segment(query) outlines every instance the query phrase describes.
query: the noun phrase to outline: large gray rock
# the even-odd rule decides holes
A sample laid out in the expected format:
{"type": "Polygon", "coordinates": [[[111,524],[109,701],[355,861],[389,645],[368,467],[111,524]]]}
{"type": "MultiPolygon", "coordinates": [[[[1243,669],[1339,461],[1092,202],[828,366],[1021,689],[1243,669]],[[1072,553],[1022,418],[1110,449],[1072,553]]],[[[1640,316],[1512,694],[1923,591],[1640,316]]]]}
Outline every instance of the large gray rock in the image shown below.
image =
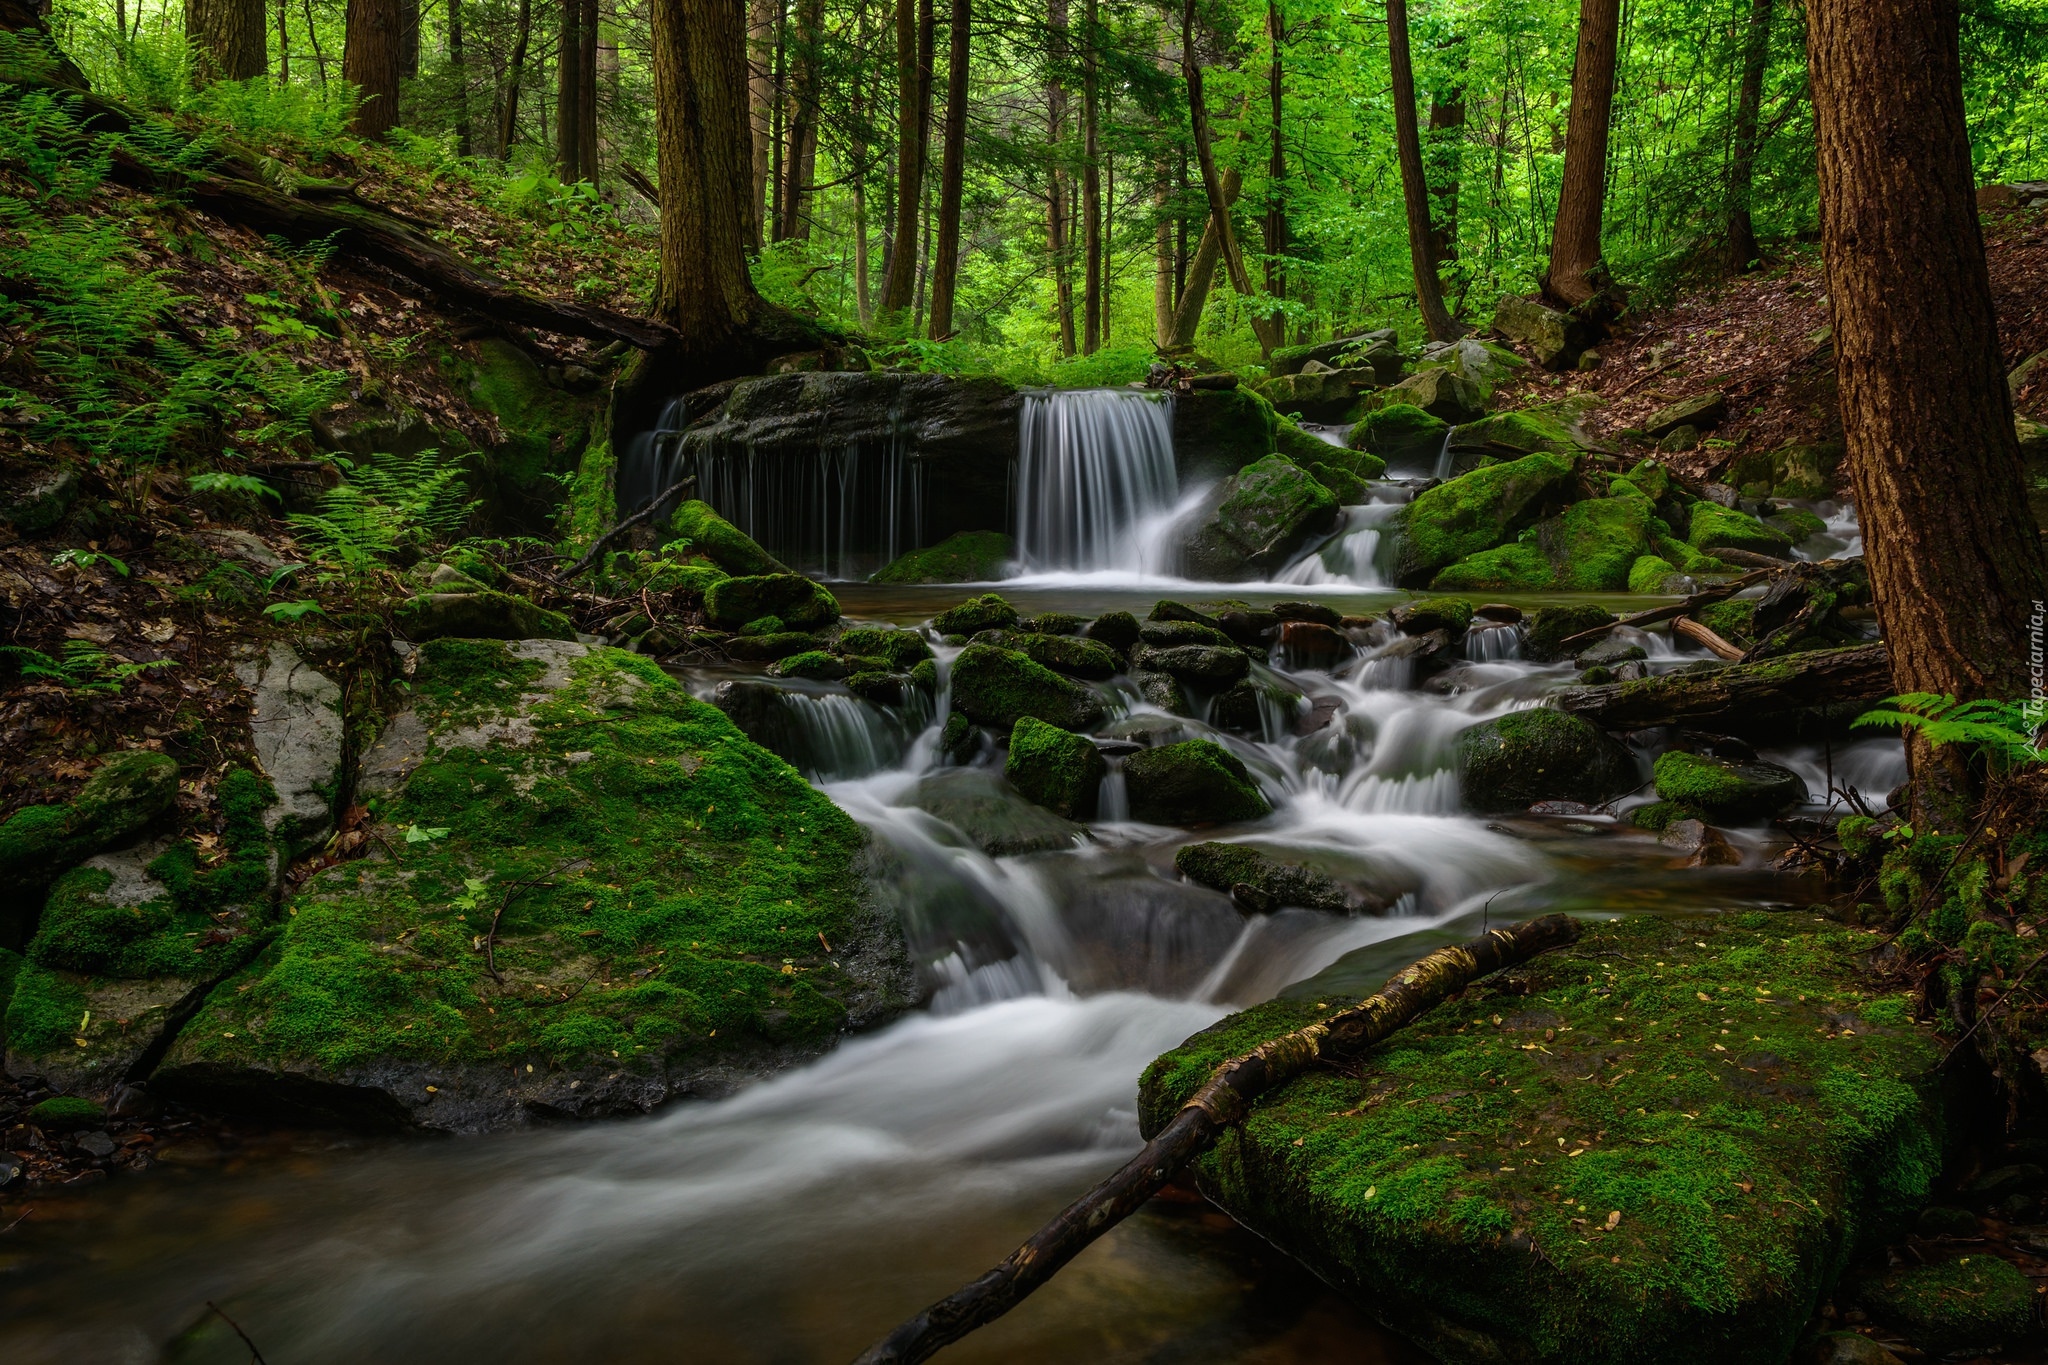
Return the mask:
{"type": "Polygon", "coordinates": [[[1328,534],[1335,526],[1339,508],[1336,498],[1309,474],[1278,455],[1267,456],[1220,483],[1191,518],[1182,547],[1183,567],[1191,578],[1219,581],[1238,581],[1269,576],[1319,536],[1328,534]]]}
{"type": "Polygon", "coordinates": [[[1494,326],[1500,333],[1529,347],[1538,364],[1553,370],[1566,369],[1576,365],[1580,355],[1592,340],[1583,325],[1569,315],[1552,309],[1534,300],[1512,295],[1502,296],[1496,305],[1494,326]]]}
{"type": "Polygon", "coordinates": [[[282,844],[293,851],[323,840],[332,827],[335,800],[340,792],[344,728],[341,688],[332,679],[303,662],[289,646],[276,642],[264,657],[243,662],[236,674],[251,695],[250,727],[256,759],[276,790],[277,802],[265,815],[265,825],[282,844]]]}
{"type": "Polygon", "coordinates": [[[1439,367],[1419,371],[1386,390],[1379,400],[1389,404],[1408,404],[1453,425],[1476,421],[1484,415],[1486,393],[1479,385],[1452,368],[1439,367]]]}

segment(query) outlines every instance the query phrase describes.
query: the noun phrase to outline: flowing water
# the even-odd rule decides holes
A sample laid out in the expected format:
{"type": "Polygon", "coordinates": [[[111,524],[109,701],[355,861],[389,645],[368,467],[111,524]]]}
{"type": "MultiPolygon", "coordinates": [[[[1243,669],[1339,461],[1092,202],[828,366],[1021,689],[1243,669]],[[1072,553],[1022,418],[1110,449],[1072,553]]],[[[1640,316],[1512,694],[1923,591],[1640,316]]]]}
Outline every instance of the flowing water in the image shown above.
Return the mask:
{"type": "MultiPolygon", "coordinates": [[[[689,1102],[645,1119],[429,1144],[276,1134],[238,1154],[195,1146],[152,1172],[84,1196],[39,1198],[34,1217],[0,1241],[0,1358],[10,1362],[241,1361],[249,1354],[204,1306],[217,1301],[278,1365],[438,1362],[844,1362],[902,1317],[978,1273],[1136,1148],[1135,1079],[1152,1058],[1229,1011],[1287,991],[1335,998],[1369,992],[1398,964],[1487,922],[1559,909],[1585,914],[1785,903],[1808,893],[1765,869],[1775,844],[1767,830],[1730,831],[1747,860],[1741,868],[1673,871],[1669,851],[1604,812],[1488,819],[1461,814],[1451,750],[1466,726],[1536,702],[1572,668],[1526,662],[1513,624],[1473,630],[1457,663],[1420,684],[1385,626],[1352,631],[1346,657],[1307,669],[1275,648],[1258,675],[1302,693],[1299,707],[1268,706],[1255,739],[1150,708],[1127,686],[1103,685],[1117,712],[1104,734],[1151,743],[1209,735],[1241,756],[1276,808],[1258,824],[1193,833],[1132,822],[1118,771],[1105,780],[1100,817],[1020,856],[990,856],[983,841],[1040,818],[1002,783],[996,754],[961,769],[935,758],[948,699],[883,710],[831,684],[788,684],[789,758],[872,832],[882,853],[878,891],[899,915],[932,995],[929,1005],[808,1065],[718,1102],[689,1102]],[[1225,896],[1179,880],[1173,852],[1199,837],[1243,840],[1322,868],[1391,907],[1386,915],[1242,914],[1225,896]]],[[[1107,1236],[1018,1311],[944,1357],[963,1362],[1180,1361],[1273,1365],[1420,1360],[1273,1250],[1195,1200],[1159,1200],[1107,1236]]],[[[1127,430],[1098,448],[1060,430],[1057,405],[1033,406],[1020,520],[1033,570],[1004,589],[1022,612],[1150,610],[1161,575],[1129,547],[1185,500],[1151,415],[1120,396],[1094,414],[1127,430]]],[[[1350,613],[1383,610],[1375,539],[1408,490],[1388,483],[1273,585],[1207,585],[1197,599],[1315,597],[1350,613]]],[[[1818,799],[1832,786],[1878,802],[1904,770],[1897,742],[1867,739],[1769,754],[1803,772],[1818,799]]],[[[964,595],[963,589],[844,586],[838,593],[849,620],[917,625],[964,595]]],[[[1636,634],[1660,672],[1701,657],[1660,634],[1636,634]]],[[[1832,508],[1830,536],[1853,536],[1853,519],[1832,508]]],[[[707,696],[727,672],[685,675],[707,696]]]]}

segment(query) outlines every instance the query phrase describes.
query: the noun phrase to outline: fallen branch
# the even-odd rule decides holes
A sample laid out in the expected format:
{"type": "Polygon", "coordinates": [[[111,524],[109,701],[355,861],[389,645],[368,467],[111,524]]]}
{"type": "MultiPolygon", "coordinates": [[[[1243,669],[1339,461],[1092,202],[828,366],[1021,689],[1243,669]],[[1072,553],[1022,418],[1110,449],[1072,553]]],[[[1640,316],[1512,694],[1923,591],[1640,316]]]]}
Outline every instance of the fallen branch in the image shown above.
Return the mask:
{"type": "Polygon", "coordinates": [[[1552,695],[1548,704],[1611,729],[1627,730],[1716,719],[1722,725],[1739,730],[1749,723],[1822,704],[1871,704],[1894,691],[1884,644],[1875,643],[1839,649],[1811,651],[1752,664],[1735,664],[1709,671],[1668,673],[1641,680],[1565,690],[1552,695]]]}
{"type": "Polygon", "coordinates": [[[1800,562],[1754,552],[1724,547],[1719,547],[1710,551],[1711,556],[1729,564],[1754,569],[1779,569],[1800,562]]]}
{"type": "Polygon", "coordinates": [[[209,1300],[205,1306],[226,1322],[252,1353],[252,1365],[268,1365],[259,1349],[243,1328],[213,1301],[209,1300]]]}
{"type": "Polygon", "coordinates": [[[857,1360],[856,1365],[912,1365],[1009,1311],[1107,1230],[1132,1213],[1249,1111],[1252,1102],[1325,1060],[1356,1057],[1405,1024],[1483,976],[1578,939],[1578,923],[1562,915],[1548,915],[1436,950],[1397,974],[1378,994],[1320,1021],[1271,1040],[1222,1064],[1136,1157],[1054,1218],[994,1269],[899,1326],[857,1360]]]}
{"type": "Polygon", "coordinates": [[[482,944],[488,973],[501,987],[504,981],[495,966],[494,951],[502,919],[514,897],[523,890],[552,885],[552,878],[580,864],[590,862],[587,858],[578,857],[568,860],[538,877],[516,881],[507,888],[495,913],[482,944]]]}
{"type": "Polygon", "coordinates": [[[1569,653],[1574,646],[1597,639],[1620,627],[1637,627],[1691,614],[1700,607],[1724,600],[1744,588],[1769,576],[1770,569],[1761,569],[1690,595],[1679,602],[1633,614],[1578,633],[1561,641],[1557,647],[1560,652],[1569,653]]]}
{"type": "Polygon", "coordinates": [[[611,543],[627,531],[650,520],[671,497],[679,496],[695,482],[695,474],[690,474],[679,480],[654,498],[639,511],[623,519],[597,538],[586,553],[560,576],[566,581],[573,580],[597,561],[611,543]]]}
{"type": "Polygon", "coordinates": [[[1672,621],[1672,633],[1694,641],[1724,660],[1735,661],[1742,659],[1745,651],[1733,644],[1704,624],[1688,617],[1680,617],[1672,621]]]}

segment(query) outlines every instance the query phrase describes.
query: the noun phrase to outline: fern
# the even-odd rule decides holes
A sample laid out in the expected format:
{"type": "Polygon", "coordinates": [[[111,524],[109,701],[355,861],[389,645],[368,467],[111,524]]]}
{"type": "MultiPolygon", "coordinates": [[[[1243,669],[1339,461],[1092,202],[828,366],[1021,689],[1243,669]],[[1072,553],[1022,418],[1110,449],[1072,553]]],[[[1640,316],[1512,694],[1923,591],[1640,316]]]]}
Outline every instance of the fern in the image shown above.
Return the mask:
{"type": "Polygon", "coordinates": [[[1861,714],[1851,724],[1856,727],[1889,727],[1920,735],[1935,745],[1957,744],[1982,751],[2001,770],[2048,760],[2048,749],[2036,742],[2041,725],[2032,703],[2013,700],[1982,699],[1960,703],[1953,695],[1910,693],[1886,698],[1879,707],[1861,714]]]}
{"type": "Polygon", "coordinates": [[[461,467],[430,449],[412,457],[387,457],[358,464],[339,459],[346,474],[343,483],[323,496],[318,512],[295,514],[289,519],[305,549],[330,580],[356,591],[364,588],[388,566],[438,541],[450,540],[459,533],[477,504],[467,498],[461,467]]]}
{"type": "Polygon", "coordinates": [[[116,695],[125,683],[146,672],[175,666],[174,660],[159,660],[146,663],[118,661],[100,646],[89,641],[73,639],[64,643],[62,657],[55,658],[35,649],[16,646],[0,646],[0,655],[15,660],[21,678],[52,683],[66,690],[88,695],[116,695]]]}

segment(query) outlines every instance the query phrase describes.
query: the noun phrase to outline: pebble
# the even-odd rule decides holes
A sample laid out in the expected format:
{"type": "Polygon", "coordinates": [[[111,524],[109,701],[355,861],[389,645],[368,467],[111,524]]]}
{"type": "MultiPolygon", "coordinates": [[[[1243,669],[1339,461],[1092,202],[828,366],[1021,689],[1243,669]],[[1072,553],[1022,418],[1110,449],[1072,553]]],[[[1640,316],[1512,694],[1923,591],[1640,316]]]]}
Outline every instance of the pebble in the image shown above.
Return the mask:
{"type": "Polygon", "coordinates": [[[96,1158],[110,1157],[116,1149],[116,1144],[106,1132],[90,1132],[82,1135],[76,1139],[76,1145],[83,1151],[96,1158]]]}

